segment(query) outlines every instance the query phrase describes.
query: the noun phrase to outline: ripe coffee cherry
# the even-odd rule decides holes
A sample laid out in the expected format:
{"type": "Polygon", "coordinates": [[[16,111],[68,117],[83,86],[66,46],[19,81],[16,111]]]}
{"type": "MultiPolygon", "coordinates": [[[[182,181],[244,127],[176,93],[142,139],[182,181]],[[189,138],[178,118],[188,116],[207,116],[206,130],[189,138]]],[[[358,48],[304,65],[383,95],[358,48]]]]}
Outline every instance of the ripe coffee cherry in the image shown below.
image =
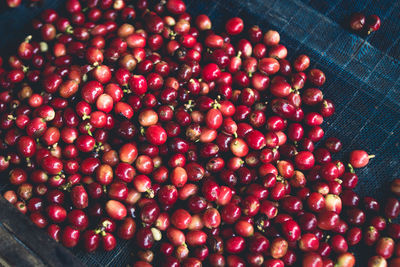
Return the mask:
{"type": "Polygon", "coordinates": [[[244,27],[243,20],[240,18],[236,17],[227,21],[225,28],[228,34],[232,35],[236,35],[241,33],[244,27]]]}
{"type": "Polygon", "coordinates": [[[12,8],[16,8],[17,7],[21,4],[21,0],[7,0],[7,2],[6,2],[8,7],[12,8]]]}
{"type": "Polygon", "coordinates": [[[125,206],[120,202],[115,200],[109,200],[106,204],[105,210],[110,217],[116,220],[120,220],[124,219],[127,215],[127,211],[125,206]]]}
{"type": "Polygon", "coordinates": [[[280,67],[279,63],[276,59],[272,58],[264,58],[259,61],[258,68],[263,74],[270,75],[274,74],[278,72],[280,67]]]}
{"type": "Polygon", "coordinates": [[[263,148],[266,144],[266,140],[264,135],[259,131],[257,130],[253,130],[246,135],[246,141],[250,148],[257,150],[259,150],[263,148]]]}
{"type": "Polygon", "coordinates": [[[315,162],[314,156],[311,152],[305,151],[300,151],[295,157],[295,162],[297,167],[301,170],[307,170],[313,167],[315,162]]]}
{"type": "Polygon", "coordinates": [[[152,144],[156,145],[160,145],[164,144],[167,140],[167,134],[165,130],[160,126],[156,125],[151,125],[146,131],[146,139],[152,144]]]}
{"type": "Polygon", "coordinates": [[[147,86],[148,88],[147,82],[144,76],[140,75],[133,75],[130,80],[129,83],[130,88],[134,94],[138,95],[142,95],[147,92],[147,86]]]}
{"type": "Polygon", "coordinates": [[[350,153],[349,161],[351,165],[355,168],[360,168],[364,167],[369,163],[369,159],[375,157],[374,155],[367,155],[369,154],[365,151],[361,150],[355,150],[350,153]]]}
{"type": "Polygon", "coordinates": [[[67,213],[65,209],[58,205],[54,204],[47,207],[47,213],[49,218],[56,223],[58,223],[62,222],[66,219],[67,215],[67,213]]]}
{"type": "Polygon", "coordinates": [[[61,240],[62,244],[66,247],[75,247],[78,243],[80,237],[80,233],[78,230],[74,229],[69,226],[66,226],[62,232],[61,236],[61,240]]]}
{"type": "Polygon", "coordinates": [[[73,203],[74,206],[79,209],[85,209],[89,204],[88,195],[85,189],[82,185],[78,185],[74,187],[73,187],[71,191],[71,199],[73,203]]]}
{"type": "Polygon", "coordinates": [[[380,28],[381,24],[381,22],[380,18],[376,15],[371,15],[367,17],[366,22],[366,26],[368,30],[368,34],[370,34],[372,32],[376,31],[380,28]]]}
{"type": "Polygon", "coordinates": [[[21,156],[28,158],[33,156],[35,154],[36,150],[36,144],[33,138],[32,138],[28,136],[23,136],[19,138],[17,144],[17,148],[21,156]]]}
{"type": "Polygon", "coordinates": [[[51,175],[55,175],[59,174],[62,170],[63,168],[63,164],[60,159],[57,158],[53,156],[46,156],[48,157],[44,157],[41,161],[41,165],[44,171],[49,174],[51,175]]]}
{"type": "Polygon", "coordinates": [[[280,36],[278,32],[273,30],[269,30],[264,34],[263,41],[265,45],[269,46],[273,46],[279,44],[280,40],[280,36]]]}
{"type": "Polygon", "coordinates": [[[364,27],[366,18],[365,20],[365,18],[364,14],[358,13],[353,13],[350,19],[349,27],[354,31],[361,31],[364,27]]]}
{"type": "Polygon", "coordinates": [[[217,65],[213,63],[210,63],[203,68],[202,75],[203,79],[208,82],[213,81],[220,77],[221,73],[221,71],[217,65]]]}

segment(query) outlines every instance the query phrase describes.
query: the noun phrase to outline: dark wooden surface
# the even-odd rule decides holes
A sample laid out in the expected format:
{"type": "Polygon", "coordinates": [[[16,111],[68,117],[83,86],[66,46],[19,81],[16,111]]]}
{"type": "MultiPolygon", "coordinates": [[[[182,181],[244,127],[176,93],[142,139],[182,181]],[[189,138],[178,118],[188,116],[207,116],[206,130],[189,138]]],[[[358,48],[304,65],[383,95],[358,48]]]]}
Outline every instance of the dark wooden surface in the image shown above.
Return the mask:
{"type": "Polygon", "coordinates": [[[22,214],[0,195],[0,266],[19,266],[28,267],[33,266],[37,267],[48,266],[64,266],[73,267],[84,266],[70,251],[50,238],[45,231],[38,228],[30,221],[28,217],[22,214]]]}

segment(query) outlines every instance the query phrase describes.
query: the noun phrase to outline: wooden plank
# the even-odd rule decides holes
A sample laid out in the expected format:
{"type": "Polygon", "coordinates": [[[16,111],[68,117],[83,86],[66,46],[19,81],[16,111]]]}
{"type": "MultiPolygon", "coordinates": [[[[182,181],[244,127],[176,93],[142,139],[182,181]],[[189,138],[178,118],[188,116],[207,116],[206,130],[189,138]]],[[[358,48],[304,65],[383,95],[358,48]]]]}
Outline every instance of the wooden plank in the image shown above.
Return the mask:
{"type": "MultiPolygon", "coordinates": [[[[6,232],[11,236],[16,238],[15,242],[22,244],[19,247],[25,246],[27,251],[31,250],[33,257],[37,257],[38,261],[40,261],[46,266],[52,266],[79,267],[84,266],[70,251],[49,237],[47,233],[40,229],[32,223],[28,217],[21,213],[6,200],[0,195],[0,221],[6,232]]],[[[11,266],[27,266],[26,264],[17,262],[11,266]]],[[[9,248],[5,251],[11,255],[12,249],[9,248]]],[[[0,256],[3,256],[3,252],[0,245],[0,256]]],[[[33,265],[37,267],[41,265],[33,265]]]]}
{"type": "Polygon", "coordinates": [[[36,266],[41,267],[47,266],[42,262],[42,260],[35,255],[29,250],[21,243],[16,240],[14,236],[7,231],[4,227],[0,227],[0,266],[6,266],[4,267],[13,266],[23,266],[32,267],[36,266]]]}

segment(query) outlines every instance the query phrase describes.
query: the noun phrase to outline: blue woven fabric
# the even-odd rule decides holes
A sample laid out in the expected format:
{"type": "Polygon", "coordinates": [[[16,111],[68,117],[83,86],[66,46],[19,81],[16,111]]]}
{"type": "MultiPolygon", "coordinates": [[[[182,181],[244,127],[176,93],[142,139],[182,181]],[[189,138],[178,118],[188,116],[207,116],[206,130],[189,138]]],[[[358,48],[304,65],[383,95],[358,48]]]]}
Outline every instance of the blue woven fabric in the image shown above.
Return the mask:
{"type": "MultiPolygon", "coordinates": [[[[353,1],[347,0],[284,0],[250,0],[246,1],[238,0],[186,0],[190,14],[206,13],[212,18],[213,24],[221,29],[228,18],[238,16],[244,18],[246,26],[259,25],[263,30],[274,29],[281,33],[281,42],[288,48],[289,60],[300,54],[306,54],[310,56],[313,67],[321,68],[326,74],[328,80],[322,89],[326,98],[332,99],[336,105],[337,114],[323,122],[326,136],[336,136],[343,141],[344,149],[337,158],[343,158],[350,150],[361,148],[376,156],[366,168],[356,171],[360,178],[358,192],[362,195],[371,195],[382,199],[387,189],[388,182],[395,178],[400,178],[400,24],[400,1],[380,0],[353,1]],[[344,19],[353,13],[361,11],[366,14],[377,14],[382,20],[381,29],[365,38],[352,33],[343,27],[344,19]]],[[[0,14],[0,48],[8,47],[23,36],[23,30],[33,16],[39,13],[39,9],[31,10],[20,8],[16,10],[9,10],[0,14]]],[[[80,251],[76,252],[83,262],[92,266],[125,266],[129,261],[131,242],[120,242],[115,253],[98,253],[87,255],[80,251]]],[[[44,6],[57,7],[63,0],[50,0],[45,2],[44,6]]],[[[357,266],[367,266],[363,263],[358,262],[357,266]]]]}

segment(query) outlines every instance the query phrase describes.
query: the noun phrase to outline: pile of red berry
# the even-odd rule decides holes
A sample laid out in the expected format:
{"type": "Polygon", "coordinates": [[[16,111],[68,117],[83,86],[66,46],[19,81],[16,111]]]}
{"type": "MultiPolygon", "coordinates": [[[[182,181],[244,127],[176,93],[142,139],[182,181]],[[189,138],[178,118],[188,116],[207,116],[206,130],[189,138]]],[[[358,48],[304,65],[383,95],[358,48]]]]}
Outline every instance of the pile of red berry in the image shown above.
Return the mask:
{"type": "Polygon", "coordinates": [[[354,267],[356,258],[348,250],[361,242],[371,257],[368,267],[400,266],[400,225],[390,222],[400,214],[400,178],[393,181],[389,195],[383,204],[370,197],[361,198],[353,191],[359,179],[352,169],[366,166],[371,156],[361,150],[352,151],[348,164],[334,157],[342,148],[342,142],[334,137],[324,139],[323,120],[334,113],[334,104],[323,96],[321,89],[327,77],[320,69],[310,69],[310,57],[301,54],[291,62],[286,59],[288,50],[280,42],[280,34],[272,30],[264,32],[257,25],[245,30],[242,18],[232,18],[226,24],[224,33],[215,33],[207,15],[192,17],[181,0],[156,1],[138,0],[133,4],[124,0],[67,0],[64,14],[49,9],[33,22],[34,33],[21,43],[16,54],[9,56],[0,72],[0,156],[0,169],[9,179],[9,189],[4,196],[39,227],[47,230],[51,237],[68,247],[80,246],[89,253],[99,249],[110,251],[116,247],[117,238],[134,240],[133,266],[263,266],[354,267]]]}

